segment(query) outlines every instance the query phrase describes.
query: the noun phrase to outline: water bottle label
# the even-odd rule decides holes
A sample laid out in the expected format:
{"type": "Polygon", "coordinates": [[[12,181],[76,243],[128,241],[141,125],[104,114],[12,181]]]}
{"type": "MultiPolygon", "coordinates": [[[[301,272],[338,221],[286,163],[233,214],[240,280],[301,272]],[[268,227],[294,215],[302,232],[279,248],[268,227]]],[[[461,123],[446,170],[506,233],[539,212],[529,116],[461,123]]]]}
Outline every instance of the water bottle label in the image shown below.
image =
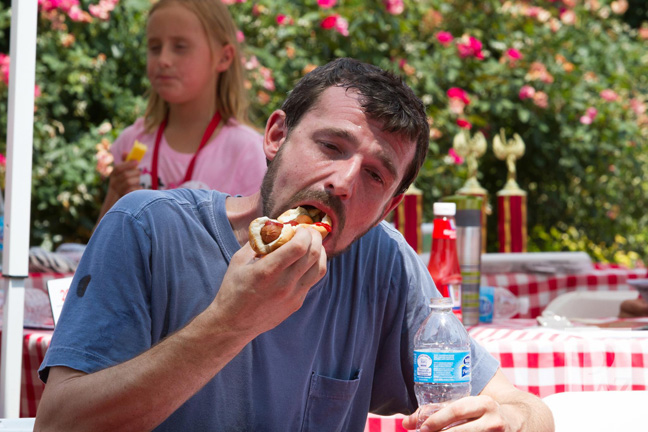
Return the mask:
{"type": "Polygon", "coordinates": [[[471,376],[470,351],[459,351],[459,352],[416,350],[414,353],[414,381],[418,383],[462,383],[469,382],[471,376]]]}
{"type": "Polygon", "coordinates": [[[494,303],[494,287],[481,286],[480,289],[479,308],[479,312],[480,316],[479,321],[485,323],[490,323],[493,321],[494,303]]]}

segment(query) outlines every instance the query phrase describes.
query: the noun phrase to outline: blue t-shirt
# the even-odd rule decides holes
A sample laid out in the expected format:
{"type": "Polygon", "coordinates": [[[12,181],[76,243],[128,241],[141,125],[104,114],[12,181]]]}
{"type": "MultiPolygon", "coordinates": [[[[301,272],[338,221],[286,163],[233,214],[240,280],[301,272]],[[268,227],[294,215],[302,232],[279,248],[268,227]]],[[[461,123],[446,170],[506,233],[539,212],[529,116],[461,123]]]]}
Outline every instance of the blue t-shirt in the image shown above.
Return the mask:
{"type": "MultiPolygon", "coordinates": [[[[329,261],[327,273],[309,292],[302,307],[280,325],[254,339],[206,385],[156,429],[162,431],[196,430],[241,431],[363,431],[368,411],[380,414],[411,413],[417,406],[413,388],[413,335],[428,312],[428,298],[439,295],[422,261],[390,224],[381,223],[352,245],[347,252],[329,261]]],[[[63,366],[90,373],[121,363],[142,353],[168,335],[182,328],[214,300],[231,257],[240,248],[225,213],[225,195],[214,191],[180,189],[168,191],[139,191],[126,195],[107,213],[90,241],[77,270],[49,349],[39,372],[44,381],[51,366],[63,366]]],[[[472,394],[478,394],[493,376],[499,364],[483,348],[472,342],[472,394]]]]}

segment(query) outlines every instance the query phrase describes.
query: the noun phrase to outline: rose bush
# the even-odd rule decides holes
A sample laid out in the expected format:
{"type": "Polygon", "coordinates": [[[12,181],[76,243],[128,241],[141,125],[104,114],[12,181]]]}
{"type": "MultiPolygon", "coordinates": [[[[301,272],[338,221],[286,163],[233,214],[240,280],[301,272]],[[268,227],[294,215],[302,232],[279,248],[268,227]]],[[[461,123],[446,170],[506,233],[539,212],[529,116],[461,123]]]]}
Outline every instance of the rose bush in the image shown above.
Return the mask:
{"type": "MultiPolygon", "coordinates": [[[[311,0],[300,2],[285,0],[225,0],[239,26],[246,51],[245,61],[253,103],[250,117],[259,127],[303,74],[335,57],[351,56],[401,74],[428,106],[431,128],[430,152],[416,185],[424,191],[426,219],[431,219],[431,202],[455,192],[466,179],[466,163],[451,150],[452,137],[462,129],[483,132],[489,141],[502,128],[508,137],[518,132],[526,142],[526,153],[517,163],[517,181],[528,193],[530,250],[586,250],[596,259],[632,264],[648,255],[648,180],[648,120],[646,109],[648,90],[648,24],[630,13],[627,0],[500,1],[438,0],[311,0]]],[[[121,1],[40,0],[40,9],[36,83],[40,92],[36,105],[32,244],[86,241],[95,220],[106,183],[96,169],[106,170],[106,147],[142,110],[146,88],[143,37],[148,0],[121,1]]],[[[506,180],[506,165],[489,150],[479,162],[480,180],[493,199],[506,180]]],[[[0,28],[6,29],[0,41],[0,52],[8,54],[8,3],[0,12],[0,28]]],[[[489,250],[498,250],[494,213],[489,219],[489,250]]],[[[0,129],[5,130],[6,107],[1,107],[0,129]]]]}

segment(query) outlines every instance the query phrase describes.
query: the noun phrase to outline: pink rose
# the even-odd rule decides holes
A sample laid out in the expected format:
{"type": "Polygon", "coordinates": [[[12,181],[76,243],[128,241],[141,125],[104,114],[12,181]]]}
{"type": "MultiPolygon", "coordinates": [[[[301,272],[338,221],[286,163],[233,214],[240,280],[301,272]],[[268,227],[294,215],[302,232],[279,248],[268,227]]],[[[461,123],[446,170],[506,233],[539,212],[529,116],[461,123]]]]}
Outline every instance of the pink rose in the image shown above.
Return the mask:
{"type": "Polygon", "coordinates": [[[403,0],[383,0],[385,5],[388,12],[389,13],[393,15],[397,15],[401,14],[404,10],[404,5],[403,0]]]}
{"type": "Polygon", "coordinates": [[[99,4],[95,5],[89,5],[88,9],[91,15],[98,18],[102,20],[109,20],[110,14],[114,9],[118,0],[100,0],[99,4]]]}
{"type": "Polygon", "coordinates": [[[535,105],[539,107],[544,109],[548,107],[548,96],[546,93],[541,91],[537,91],[534,95],[533,97],[533,101],[535,105]]]}
{"type": "Polygon", "coordinates": [[[274,79],[272,75],[272,71],[268,68],[264,67],[260,67],[259,70],[264,81],[263,85],[266,90],[273,91],[275,90],[275,86],[274,79]]]}
{"type": "Polygon", "coordinates": [[[629,6],[629,4],[627,0],[616,0],[618,1],[613,1],[611,4],[611,8],[614,13],[620,15],[624,14],[627,10],[629,6]]]}
{"type": "Polygon", "coordinates": [[[644,40],[648,40],[648,27],[644,26],[643,27],[639,29],[639,37],[644,40]]]}
{"type": "Polygon", "coordinates": [[[637,116],[639,116],[645,113],[646,111],[646,105],[641,100],[634,98],[630,100],[630,106],[637,116]]]}
{"type": "Polygon", "coordinates": [[[461,128],[466,129],[470,129],[472,126],[470,122],[464,119],[460,118],[456,120],[456,124],[461,128]]]}
{"type": "Polygon", "coordinates": [[[342,35],[346,37],[349,36],[348,25],[348,21],[344,18],[338,16],[335,27],[335,30],[342,35]]]}
{"type": "Polygon", "coordinates": [[[332,29],[335,27],[337,20],[338,15],[327,16],[324,20],[323,19],[320,25],[322,29],[332,29]]]}
{"type": "Polygon", "coordinates": [[[287,15],[279,14],[278,16],[277,14],[276,20],[277,24],[281,26],[289,25],[293,24],[293,19],[287,15]]]}
{"type": "Polygon", "coordinates": [[[528,85],[523,85],[525,86],[522,86],[519,92],[519,97],[522,101],[523,100],[531,98],[535,95],[535,89],[532,87],[528,85]]]}
{"type": "Polygon", "coordinates": [[[454,87],[450,88],[447,92],[447,96],[452,99],[458,99],[462,101],[467,106],[470,102],[470,100],[466,93],[463,89],[454,87]]]}
{"type": "Polygon", "coordinates": [[[600,92],[600,97],[605,100],[609,102],[612,102],[617,100],[618,98],[618,94],[612,90],[610,89],[605,89],[600,92]]]}
{"type": "Polygon", "coordinates": [[[511,48],[506,51],[506,55],[507,55],[509,59],[513,60],[517,60],[522,59],[523,56],[522,55],[518,50],[511,48]]]}
{"type": "Polygon", "coordinates": [[[0,72],[2,80],[6,86],[7,85],[9,84],[10,59],[9,56],[2,53],[0,53],[0,72]]]}
{"type": "Polygon", "coordinates": [[[238,43],[242,43],[245,41],[245,37],[243,32],[239,30],[237,30],[236,35],[237,41],[238,43]]]}
{"type": "Polygon", "coordinates": [[[348,21],[340,16],[336,14],[326,17],[320,24],[321,28],[326,29],[333,29],[335,30],[344,36],[349,36],[348,27],[348,21]]]}
{"type": "Polygon", "coordinates": [[[589,107],[586,111],[585,115],[581,116],[579,121],[583,124],[588,125],[592,123],[598,112],[596,108],[592,107],[589,107]]]}
{"type": "Polygon", "coordinates": [[[453,37],[451,33],[443,31],[441,31],[437,33],[436,38],[441,45],[446,46],[450,45],[453,40],[453,37]]]}
{"type": "Polygon", "coordinates": [[[571,25],[575,24],[576,20],[576,15],[574,11],[572,10],[564,10],[564,11],[560,13],[560,18],[563,23],[567,25],[571,25]]]}
{"type": "Polygon", "coordinates": [[[463,158],[457,154],[454,148],[450,148],[448,152],[448,154],[455,164],[459,165],[463,163],[464,162],[464,158],[463,158]]]}
{"type": "Polygon", "coordinates": [[[317,2],[320,7],[324,9],[328,9],[333,7],[336,5],[337,1],[338,0],[318,0],[317,2]]]}
{"type": "Polygon", "coordinates": [[[464,43],[458,43],[457,46],[458,51],[461,58],[474,57],[480,60],[484,60],[484,56],[482,52],[482,42],[475,38],[470,36],[466,42],[463,38],[464,43]]]}

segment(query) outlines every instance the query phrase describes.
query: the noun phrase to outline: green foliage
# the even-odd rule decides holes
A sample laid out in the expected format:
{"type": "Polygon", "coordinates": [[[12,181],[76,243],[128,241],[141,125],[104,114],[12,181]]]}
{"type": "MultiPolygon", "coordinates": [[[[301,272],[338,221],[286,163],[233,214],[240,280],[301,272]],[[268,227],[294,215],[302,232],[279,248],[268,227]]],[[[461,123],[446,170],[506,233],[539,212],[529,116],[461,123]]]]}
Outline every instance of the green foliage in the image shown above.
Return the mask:
{"type": "MultiPolygon", "coordinates": [[[[41,93],[35,104],[31,244],[49,245],[66,241],[86,242],[96,221],[105,190],[105,181],[97,172],[96,147],[103,138],[112,142],[120,130],[132,123],[143,111],[146,86],[145,75],[145,51],[143,46],[145,14],[150,4],[147,0],[128,0],[114,10],[109,21],[94,20],[90,23],[72,21],[61,12],[56,15],[61,21],[55,20],[41,12],[38,22],[36,81],[41,93]]],[[[5,32],[1,40],[2,52],[9,53],[9,9],[0,11],[0,24],[4,24],[5,32]]],[[[0,107],[1,150],[4,154],[6,132],[6,105],[0,107]]],[[[6,97],[6,88],[2,87],[3,96],[6,97]]]]}
{"type": "MultiPolygon", "coordinates": [[[[251,119],[259,127],[305,72],[336,57],[351,56],[400,74],[427,105],[433,132],[429,154],[416,184],[424,191],[426,218],[431,219],[431,202],[455,192],[465,182],[467,168],[448,155],[460,119],[471,123],[471,133],[484,132],[490,150],[479,160],[479,181],[490,193],[494,208],[494,196],[506,180],[506,166],[490,149],[493,136],[503,128],[508,138],[517,132],[526,143],[526,154],[517,161],[517,181],[528,194],[530,250],[586,250],[596,259],[630,264],[648,256],[648,181],[648,117],[640,112],[648,97],[648,41],[640,38],[641,15],[632,15],[630,10],[622,17],[633,24],[632,28],[611,11],[612,0],[546,1],[406,0],[402,14],[390,14],[383,0],[340,0],[330,9],[321,8],[316,0],[292,1],[287,0],[231,1],[230,10],[244,34],[252,101],[251,119]],[[459,55],[457,46],[470,36],[481,41],[483,58],[459,55]],[[450,109],[449,88],[463,88],[470,100],[466,106],[450,109]],[[322,28],[321,21],[334,14],[348,21],[348,36],[342,28],[322,28]],[[445,46],[437,38],[440,31],[451,33],[454,39],[445,46]],[[536,97],[520,99],[522,86],[532,87],[536,97]],[[613,90],[618,97],[611,102],[600,97],[603,90],[613,90]],[[596,110],[588,125],[580,121],[590,107],[596,110]],[[509,48],[522,54],[516,61],[507,57],[509,48]]],[[[42,93],[36,102],[32,244],[86,241],[96,219],[106,183],[96,171],[96,146],[103,140],[110,142],[143,111],[146,91],[144,29],[149,0],[120,1],[108,21],[74,22],[63,14],[64,21],[55,26],[48,15],[40,14],[36,81],[42,93]]],[[[8,53],[8,6],[0,8],[0,51],[8,53]]],[[[496,212],[489,219],[489,251],[497,250],[496,212]]],[[[0,106],[0,131],[6,130],[6,106],[0,106]]],[[[81,0],[83,11],[95,2],[81,0]]]]}

